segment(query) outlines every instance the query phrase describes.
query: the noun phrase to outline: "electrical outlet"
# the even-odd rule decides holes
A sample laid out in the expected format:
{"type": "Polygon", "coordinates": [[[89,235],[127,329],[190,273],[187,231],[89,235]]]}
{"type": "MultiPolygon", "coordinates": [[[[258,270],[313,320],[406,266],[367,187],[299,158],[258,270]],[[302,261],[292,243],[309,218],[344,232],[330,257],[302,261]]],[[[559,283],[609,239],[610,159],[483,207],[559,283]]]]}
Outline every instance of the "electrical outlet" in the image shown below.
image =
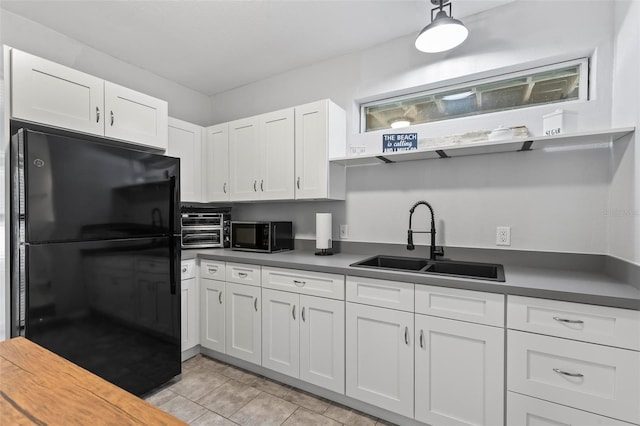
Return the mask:
{"type": "Polygon", "coordinates": [[[340,239],[348,239],[349,237],[349,229],[348,225],[344,224],[342,225],[340,225],[340,239]]]}
{"type": "Polygon", "coordinates": [[[501,246],[510,246],[511,244],[511,234],[510,236],[511,231],[509,226],[500,226],[496,227],[496,245],[501,246]]]}

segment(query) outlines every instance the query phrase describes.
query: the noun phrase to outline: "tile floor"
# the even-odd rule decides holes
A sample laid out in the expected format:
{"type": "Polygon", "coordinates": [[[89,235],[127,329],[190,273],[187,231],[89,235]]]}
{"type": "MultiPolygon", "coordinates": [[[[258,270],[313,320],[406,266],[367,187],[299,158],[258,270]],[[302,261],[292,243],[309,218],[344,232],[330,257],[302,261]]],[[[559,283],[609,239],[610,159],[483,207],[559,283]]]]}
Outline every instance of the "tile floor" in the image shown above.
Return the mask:
{"type": "Polygon", "coordinates": [[[390,425],[390,423],[350,409],[238,368],[212,359],[201,354],[184,362],[181,380],[166,387],[147,397],[146,400],[191,425],[261,425],[305,426],[314,425],[338,426],[342,425],[365,426],[375,426],[390,425]]]}

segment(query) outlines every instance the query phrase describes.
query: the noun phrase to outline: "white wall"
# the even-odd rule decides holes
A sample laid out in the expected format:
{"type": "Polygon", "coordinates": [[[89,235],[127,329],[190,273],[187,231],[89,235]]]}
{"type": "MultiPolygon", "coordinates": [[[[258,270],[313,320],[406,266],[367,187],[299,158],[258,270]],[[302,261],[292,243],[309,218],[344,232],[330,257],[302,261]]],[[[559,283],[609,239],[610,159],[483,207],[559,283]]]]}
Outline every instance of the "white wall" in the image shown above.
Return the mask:
{"type": "MultiPolygon", "coordinates": [[[[235,206],[235,217],[246,219],[254,218],[289,219],[294,220],[298,238],[314,238],[314,212],[327,211],[334,213],[334,239],[340,222],[350,225],[350,240],[405,243],[409,207],[422,198],[432,203],[439,223],[439,242],[450,246],[495,247],[495,226],[502,225],[512,226],[512,249],[591,253],[606,253],[608,196],[611,180],[611,150],[602,148],[561,152],[512,153],[352,168],[348,170],[347,202],[251,204],[235,206]]],[[[470,31],[469,39],[459,49],[439,55],[421,54],[413,46],[414,36],[401,38],[373,48],[293,71],[212,97],[213,122],[217,123],[327,97],[347,110],[349,139],[358,142],[358,100],[368,100],[378,93],[400,93],[412,87],[435,87],[441,80],[462,81],[470,74],[481,76],[494,69],[512,69],[528,64],[539,64],[552,58],[567,59],[593,55],[591,101],[573,103],[563,108],[578,113],[578,130],[604,128],[611,126],[611,91],[613,47],[613,12],[610,2],[573,1],[554,1],[552,10],[535,1],[520,1],[464,20],[470,31]]],[[[434,134],[453,134],[505,125],[525,124],[537,135],[541,130],[542,115],[558,107],[554,105],[529,110],[495,114],[428,125],[434,134]]],[[[415,221],[415,228],[426,227],[425,219],[415,221]]],[[[428,236],[420,236],[418,241],[428,242],[428,236]]]]}
{"type": "MultiPolygon", "coordinates": [[[[208,97],[200,93],[158,76],[149,71],[134,66],[106,54],[44,26],[2,9],[0,16],[0,45],[4,44],[96,76],[167,101],[169,105],[169,115],[195,124],[209,125],[211,117],[211,105],[208,97]]],[[[0,62],[0,74],[3,67],[0,62]]]]}
{"type": "MultiPolygon", "coordinates": [[[[638,175],[640,168],[640,152],[636,146],[637,132],[636,136],[628,138],[625,143],[616,145],[612,165],[612,175],[607,214],[608,236],[608,252],[614,256],[640,264],[640,183],[638,175]]],[[[625,1],[616,3],[615,28],[616,45],[614,61],[614,74],[612,119],[614,126],[635,125],[640,121],[640,109],[639,104],[640,86],[639,78],[640,74],[640,2],[625,1]]]]}

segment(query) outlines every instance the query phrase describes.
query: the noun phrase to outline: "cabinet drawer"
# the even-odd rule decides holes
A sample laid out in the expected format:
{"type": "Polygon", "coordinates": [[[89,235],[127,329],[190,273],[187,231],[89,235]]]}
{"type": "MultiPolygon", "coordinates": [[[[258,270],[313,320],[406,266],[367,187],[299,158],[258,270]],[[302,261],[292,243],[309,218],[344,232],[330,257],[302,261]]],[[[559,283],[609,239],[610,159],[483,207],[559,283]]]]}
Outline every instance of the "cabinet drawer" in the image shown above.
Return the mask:
{"type": "Polygon", "coordinates": [[[630,422],[640,422],[640,352],[632,351],[576,341],[509,330],[508,335],[508,390],[548,400],[561,404],[630,422]]]}
{"type": "Polygon", "coordinates": [[[634,426],[629,423],[615,420],[611,418],[598,415],[537,399],[511,392],[508,392],[507,399],[507,425],[512,426],[625,426],[634,426]]]}
{"type": "Polygon", "coordinates": [[[200,265],[200,276],[203,278],[213,279],[223,281],[225,280],[225,262],[220,261],[208,260],[201,260],[200,265]]]}
{"type": "Polygon", "coordinates": [[[194,258],[190,260],[183,260],[181,263],[181,280],[189,279],[195,277],[196,266],[196,262],[194,258]]]}
{"type": "Polygon", "coordinates": [[[262,270],[262,286],[264,287],[315,296],[344,300],[344,285],[345,279],[343,275],[314,272],[279,268],[264,267],[262,270]]]}
{"type": "Polygon", "coordinates": [[[375,279],[351,276],[347,276],[346,281],[346,297],[347,301],[352,302],[388,308],[412,312],[414,311],[414,283],[401,282],[375,279]]]}
{"type": "Polygon", "coordinates": [[[559,301],[516,296],[508,296],[507,323],[508,328],[596,343],[636,350],[640,350],[640,311],[559,301]]]}
{"type": "Polygon", "coordinates": [[[250,285],[259,286],[261,285],[261,267],[257,265],[244,264],[227,262],[226,264],[225,273],[226,281],[231,282],[250,285]]]}
{"type": "Polygon", "coordinates": [[[504,327],[504,295],[459,289],[422,285],[416,285],[415,292],[415,312],[423,314],[501,327],[504,327]]]}

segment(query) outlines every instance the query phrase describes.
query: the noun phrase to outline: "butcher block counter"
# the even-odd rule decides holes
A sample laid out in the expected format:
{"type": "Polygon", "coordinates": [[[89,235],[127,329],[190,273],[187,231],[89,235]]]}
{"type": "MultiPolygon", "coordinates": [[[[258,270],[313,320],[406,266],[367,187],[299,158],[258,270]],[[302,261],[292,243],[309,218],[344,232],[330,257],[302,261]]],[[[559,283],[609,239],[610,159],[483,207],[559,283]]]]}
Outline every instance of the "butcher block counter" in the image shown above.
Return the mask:
{"type": "Polygon", "coordinates": [[[22,337],[0,342],[0,425],[34,424],[38,425],[73,424],[96,425],[100,424],[119,425],[149,424],[160,425],[184,425],[185,423],[151,405],[143,400],[22,337]]]}

